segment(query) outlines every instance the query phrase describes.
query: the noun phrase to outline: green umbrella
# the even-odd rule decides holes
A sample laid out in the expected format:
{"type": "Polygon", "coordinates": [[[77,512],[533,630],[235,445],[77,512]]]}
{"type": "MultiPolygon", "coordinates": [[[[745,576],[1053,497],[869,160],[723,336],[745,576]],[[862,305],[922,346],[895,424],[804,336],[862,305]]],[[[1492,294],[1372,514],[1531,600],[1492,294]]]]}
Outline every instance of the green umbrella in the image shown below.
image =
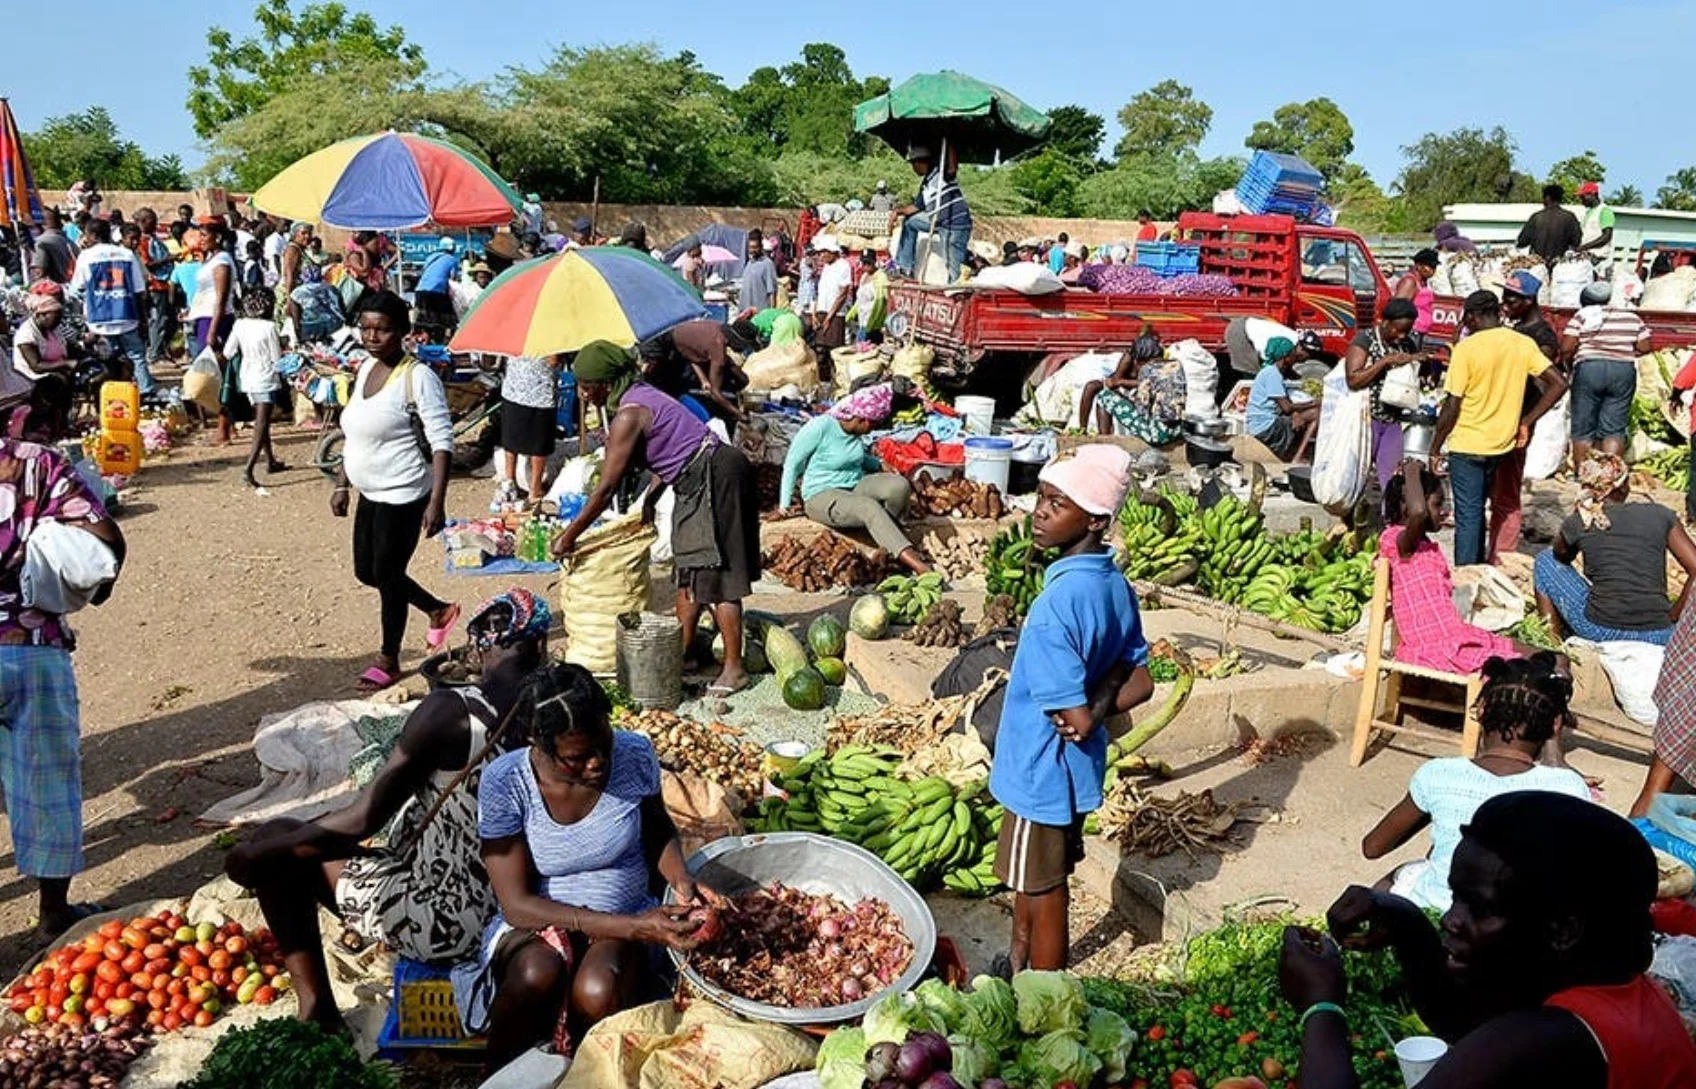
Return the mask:
{"type": "Polygon", "coordinates": [[[935,154],[944,140],[961,161],[988,164],[1026,152],[1046,139],[1050,118],[999,87],[947,69],[940,72],[915,75],[889,91],[854,107],[855,131],[876,135],[903,155],[913,146],[926,146],[935,154]]]}

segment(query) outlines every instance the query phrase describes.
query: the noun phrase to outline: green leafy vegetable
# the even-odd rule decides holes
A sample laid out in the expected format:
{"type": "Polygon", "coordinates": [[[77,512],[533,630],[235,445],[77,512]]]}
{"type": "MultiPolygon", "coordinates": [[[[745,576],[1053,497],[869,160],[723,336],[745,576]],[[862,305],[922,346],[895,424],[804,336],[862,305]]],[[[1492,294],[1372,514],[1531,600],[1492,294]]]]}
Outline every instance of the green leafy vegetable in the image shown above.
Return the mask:
{"type": "Polygon", "coordinates": [[[997,1073],[998,1065],[996,1052],[982,1042],[965,1035],[950,1035],[948,1039],[952,1052],[952,1063],[951,1072],[957,1082],[965,1086],[974,1086],[997,1073]]]}
{"type": "Polygon", "coordinates": [[[988,976],[978,976],[973,980],[972,989],[967,998],[961,1024],[962,1031],[996,1050],[1007,1048],[1013,1041],[1018,1027],[1016,999],[1012,988],[1004,979],[988,976]]]}
{"type": "Polygon", "coordinates": [[[1073,1030],[1056,1030],[1047,1033],[1022,1045],[1019,1054],[1019,1062],[1026,1071],[1037,1079],[1036,1084],[1053,1085],[1063,1081],[1070,1081],[1080,1085],[1088,1085],[1104,1064],[1083,1044],[1080,1032],[1073,1030]]]}
{"type": "Polygon", "coordinates": [[[820,1046],[815,1061],[815,1069],[819,1076],[821,1089],[862,1089],[866,1074],[866,1053],[868,1046],[865,1030],[857,1027],[839,1029],[831,1033],[820,1046]]]}
{"type": "Polygon", "coordinates": [[[218,1039],[196,1077],[183,1089],[314,1089],[334,1085],[341,1089],[398,1089],[399,1080],[387,1063],[364,1064],[350,1043],[343,1038],[330,1036],[319,1026],[280,1016],[249,1027],[231,1030],[218,1039]]]}
{"type": "Polygon", "coordinates": [[[1101,1061],[1109,1082],[1122,1081],[1127,1075],[1127,1065],[1136,1041],[1136,1035],[1122,1016],[1104,1009],[1091,1008],[1085,1022],[1084,1041],[1089,1050],[1101,1061]]]}
{"type": "Polygon", "coordinates": [[[1038,1035],[1059,1031],[1081,1030],[1088,1007],[1081,986],[1076,978],[1062,971],[1041,971],[1027,970],[1014,975],[1012,989],[1016,999],[1018,1027],[1025,1035],[1038,1035]]]}
{"type": "Polygon", "coordinates": [[[939,979],[930,979],[922,983],[916,988],[915,995],[926,1010],[938,1018],[943,1024],[945,1033],[955,1033],[961,1029],[967,1002],[963,994],[939,979]]]}
{"type": "Polygon", "coordinates": [[[902,1043],[911,1032],[925,1031],[946,1035],[940,1019],[923,1006],[913,994],[899,994],[891,993],[873,1005],[867,1012],[862,1022],[867,1047],[883,1042],[902,1043]]]}

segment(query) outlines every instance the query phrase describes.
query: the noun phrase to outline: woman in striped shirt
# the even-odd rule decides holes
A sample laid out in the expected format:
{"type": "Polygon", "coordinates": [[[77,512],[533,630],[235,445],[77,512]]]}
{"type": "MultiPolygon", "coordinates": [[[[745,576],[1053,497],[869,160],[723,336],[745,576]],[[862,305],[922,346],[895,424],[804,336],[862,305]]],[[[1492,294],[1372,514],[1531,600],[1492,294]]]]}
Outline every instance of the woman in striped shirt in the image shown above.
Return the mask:
{"type": "Polygon", "coordinates": [[[1612,285],[1598,282],[1586,286],[1581,293],[1581,307],[1568,322],[1561,341],[1561,362],[1571,370],[1571,431],[1574,467],[1583,465],[1593,445],[1603,452],[1622,456],[1636,384],[1635,358],[1649,351],[1651,332],[1634,311],[1610,305],[1612,285]]]}
{"type": "Polygon", "coordinates": [[[595,1022],[653,996],[647,993],[662,977],[652,957],[656,946],[687,950],[693,943],[688,906],[723,900],[691,877],[685,866],[677,831],[662,802],[658,759],[650,742],[640,734],[615,730],[609,724],[610,702],[598,683],[583,667],[561,663],[531,674],[514,715],[532,744],[495,759],[484,772],[478,792],[482,856],[501,911],[485,931],[478,960],[457,966],[452,977],[462,1019],[469,1031],[488,1033],[487,1060],[492,1071],[550,1036],[560,1051],[595,1022]],[[660,907],[651,890],[656,872],[683,906],[660,907]]]}

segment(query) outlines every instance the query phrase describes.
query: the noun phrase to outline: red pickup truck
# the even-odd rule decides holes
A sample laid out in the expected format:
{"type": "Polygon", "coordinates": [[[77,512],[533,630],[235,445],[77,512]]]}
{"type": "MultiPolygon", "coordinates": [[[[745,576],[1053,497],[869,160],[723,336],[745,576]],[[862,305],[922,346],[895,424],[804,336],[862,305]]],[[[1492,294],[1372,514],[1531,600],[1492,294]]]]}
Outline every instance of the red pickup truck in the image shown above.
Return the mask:
{"type": "MultiPolygon", "coordinates": [[[[944,370],[965,381],[990,357],[1006,352],[1011,369],[1047,353],[1127,349],[1148,324],[1168,343],[1192,337],[1222,356],[1228,322],[1246,316],[1267,318],[1318,336],[1329,353],[1341,356],[1357,330],[1373,322],[1392,291],[1365,241],[1351,231],[1302,223],[1281,215],[1231,216],[1188,211],[1179,217],[1174,237],[1200,245],[1199,272],[1228,276],[1239,291],[1233,298],[1202,298],[1167,295],[1107,295],[1073,287],[1059,293],[1030,296],[1008,289],[928,286],[902,280],[890,289],[890,332],[934,347],[944,370]]],[[[1657,349],[1696,345],[1696,312],[1643,312],[1657,349]]],[[[1460,319],[1461,299],[1438,297],[1433,338],[1452,342],[1460,319]]],[[[1559,330],[1572,311],[1549,309],[1549,319],[1559,330]]]]}

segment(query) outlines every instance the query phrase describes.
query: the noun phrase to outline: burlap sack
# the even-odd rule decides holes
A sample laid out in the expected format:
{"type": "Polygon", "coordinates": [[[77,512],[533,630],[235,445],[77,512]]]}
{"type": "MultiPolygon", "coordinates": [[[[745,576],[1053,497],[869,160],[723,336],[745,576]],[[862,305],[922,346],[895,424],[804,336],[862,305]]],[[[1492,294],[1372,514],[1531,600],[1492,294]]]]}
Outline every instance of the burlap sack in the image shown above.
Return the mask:
{"type": "Polygon", "coordinates": [[[616,620],[620,614],[645,609],[650,590],[649,550],[658,537],[653,527],[643,524],[637,511],[606,526],[584,534],[561,566],[561,600],[563,623],[568,639],[563,658],[598,674],[612,675],[616,668],[616,620]]]}
{"type": "Polygon", "coordinates": [[[781,1075],[812,1068],[818,1044],[800,1032],[779,1025],[745,1020],[706,1001],[696,1001],[682,1012],[669,999],[623,1011],[593,1026],[580,1043],[569,1070],[556,1089],[757,1089],[781,1075]]]}

